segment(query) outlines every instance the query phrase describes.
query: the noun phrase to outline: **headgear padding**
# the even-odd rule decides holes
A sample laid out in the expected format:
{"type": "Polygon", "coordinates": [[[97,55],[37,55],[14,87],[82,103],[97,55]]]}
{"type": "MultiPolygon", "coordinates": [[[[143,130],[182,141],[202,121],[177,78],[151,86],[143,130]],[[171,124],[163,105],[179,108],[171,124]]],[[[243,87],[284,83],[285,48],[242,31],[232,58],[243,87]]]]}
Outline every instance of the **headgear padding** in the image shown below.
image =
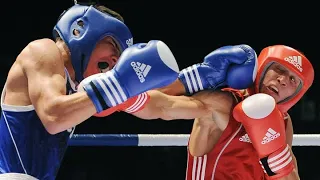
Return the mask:
{"type": "Polygon", "coordinates": [[[101,12],[97,9],[92,6],[87,6],[77,4],[67,10],[61,17],[57,23],[54,28],[53,33],[54,39],[59,35],[64,41],[67,45],[70,51],[72,64],[75,71],[76,76],[76,80],[80,82],[83,78],[83,74],[86,69],[92,52],[99,40],[103,39],[104,37],[109,36],[116,40],[120,47],[120,51],[124,50],[128,47],[133,44],[133,38],[131,33],[128,27],[124,23],[108,14],[101,12]],[[74,34],[76,29],[79,33],[78,35],[74,34]]]}
{"type": "Polygon", "coordinates": [[[280,102],[278,102],[278,106],[281,111],[285,113],[294,105],[298,102],[310,87],[312,85],[314,78],[314,70],[312,65],[308,59],[304,55],[298,51],[290,47],[282,45],[275,45],[263,49],[260,54],[258,58],[258,67],[257,76],[254,84],[254,88],[250,89],[251,90],[250,94],[254,93],[258,93],[260,91],[260,87],[266,71],[269,66],[274,62],[278,63],[285,67],[289,70],[295,73],[301,79],[301,83],[295,93],[291,96],[285,99],[280,102]]]}

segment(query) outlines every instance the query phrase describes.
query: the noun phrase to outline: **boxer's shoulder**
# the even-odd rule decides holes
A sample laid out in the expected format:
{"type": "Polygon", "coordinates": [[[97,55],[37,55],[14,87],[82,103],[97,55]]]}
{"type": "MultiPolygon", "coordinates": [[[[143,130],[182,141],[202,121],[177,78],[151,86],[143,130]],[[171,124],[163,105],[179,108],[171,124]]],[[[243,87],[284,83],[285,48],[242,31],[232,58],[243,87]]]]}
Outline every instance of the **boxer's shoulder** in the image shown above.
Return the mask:
{"type": "Polygon", "coordinates": [[[42,38],[44,39],[40,39],[32,41],[24,48],[18,56],[16,60],[16,62],[20,64],[24,68],[31,68],[33,69],[43,65],[46,64],[50,66],[53,64],[57,65],[60,61],[62,65],[63,63],[62,58],[62,54],[59,49],[56,43],[50,39],[46,38],[42,38]]]}
{"type": "Polygon", "coordinates": [[[38,53],[41,57],[41,53],[45,53],[49,51],[56,50],[58,50],[58,48],[56,44],[57,43],[52,40],[47,38],[44,38],[40,39],[34,40],[28,43],[26,47],[22,50],[21,54],[26,53],[26,54],[31,53],[35,55],[38,55],[38,53]],[[51,49],[52,48],[54,49],[51,49]]]}
{"type": "Polygon", "coordinates": [[[201,101],[207,105],[213,107],[214,109],[215,110],[220,109],[224,109],[229,110],[232,105],[234,101],[234,98],[231,92],[227,91],[215,90],[214,91],[210,90],[207,90],[203,91],[196,93],[193,97],[201,101]]]}

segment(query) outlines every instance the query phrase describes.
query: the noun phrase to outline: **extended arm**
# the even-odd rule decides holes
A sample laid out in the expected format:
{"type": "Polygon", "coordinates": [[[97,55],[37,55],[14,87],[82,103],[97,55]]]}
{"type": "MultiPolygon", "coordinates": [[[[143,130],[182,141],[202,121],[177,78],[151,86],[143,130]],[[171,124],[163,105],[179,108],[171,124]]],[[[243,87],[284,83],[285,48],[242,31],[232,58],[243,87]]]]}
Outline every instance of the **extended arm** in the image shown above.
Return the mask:
{"type": "Polygon", "coordinates": [[[148,91],[150,98],[146,104],[144,108],[140,111],[134,113],[132,114],[136,116],[143,119],[155,119],[160,118],[165,120],[186,119],[193,119],[197,117],[200,117],[209,112],[206,105],[202,102],[197,99],[197,97],[177,96],[172,96],[168,95],[156,90],[148,91]]]}

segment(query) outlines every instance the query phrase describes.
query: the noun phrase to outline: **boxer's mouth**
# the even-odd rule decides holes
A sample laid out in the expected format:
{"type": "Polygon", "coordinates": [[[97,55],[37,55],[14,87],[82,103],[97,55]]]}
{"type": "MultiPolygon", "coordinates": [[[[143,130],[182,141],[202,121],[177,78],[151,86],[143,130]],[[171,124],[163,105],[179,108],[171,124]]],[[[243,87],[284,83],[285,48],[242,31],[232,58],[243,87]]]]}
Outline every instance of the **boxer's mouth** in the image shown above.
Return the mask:
{"type": "Polygon", "coordinates": [[[108,71],[109,71],[110,67],[109,69],[109,63],[105,62],[98,62],[98,67],[100,71],[100,73],[104,73],[108,71]]]}
{"type": "Polygon", "coordinates": [[[273,85],[269,86],[267,86],[267,88],[268,90],[273,92],[278,95],[279,93],[279,91],[277,87],[273,85]]]}

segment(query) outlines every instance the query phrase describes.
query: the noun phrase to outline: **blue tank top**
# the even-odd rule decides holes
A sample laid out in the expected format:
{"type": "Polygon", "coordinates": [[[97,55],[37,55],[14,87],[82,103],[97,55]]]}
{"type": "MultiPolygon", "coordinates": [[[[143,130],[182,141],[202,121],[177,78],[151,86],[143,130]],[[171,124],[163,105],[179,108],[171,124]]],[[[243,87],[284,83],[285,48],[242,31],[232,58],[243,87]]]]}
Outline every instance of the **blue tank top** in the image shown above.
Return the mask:
{"type": "MultiPolygon", "coordinates": [[[[42,180],[53,180],[55,179],[68,144],[69,137],[74,133],[74,128],[59,133],[54,135],[49,134],[44,127],[36,113],[32,105],[26,106],[16,106],[6,105],[2,103],[5,92],[5,90],[3,90],[1,98],[1,108],[0,131],[0,173],[20,173],[27,174],[42,180]]],[[[75,87],[67,71],[65,69],[66,75],[66,79],[67,93],[70,94],[75,92],[75,87]]]]}

